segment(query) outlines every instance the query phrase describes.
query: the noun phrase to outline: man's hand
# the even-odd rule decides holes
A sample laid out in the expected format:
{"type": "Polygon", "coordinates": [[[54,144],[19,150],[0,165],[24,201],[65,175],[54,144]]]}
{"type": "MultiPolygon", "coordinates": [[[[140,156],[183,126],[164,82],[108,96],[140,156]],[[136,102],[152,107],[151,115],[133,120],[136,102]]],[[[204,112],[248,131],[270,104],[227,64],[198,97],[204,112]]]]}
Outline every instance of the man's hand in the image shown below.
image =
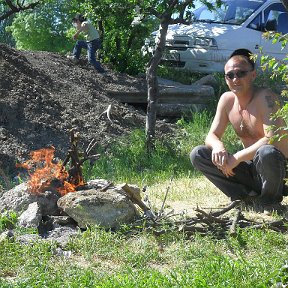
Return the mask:
{"type": "Polygon", "coordinates": [[[236,174],[233,171],[233,170],[237,165],[238,167],[239,162],[235,157],[234,155],[228,155],[227,161],[226,162],[223,166],[219,168],[226,177],[234,176],[236,174]]]}
{"type": "Polygon", "coordinates": [[[229,155],[225,149],[226,148],[218,150],[219,149],[215,148],[212,150],[212,161],[215,166],[217,166],[218,169],[222,171],[223,174],[227,177],[234,176],[235,174],[233,171],[233,169],[240,163],[234,155],[229,155]]]}
{"type": "Polygon", "coordinates": [[[76,40],[78,37],[79,33],[77,32],[73,35],[72,39],[73,37],[73,40],[76,40]]]}
{"type": "Polygon", "coordinates": [[[228,154],[225,148],[221,147],[220,149],[218,148],[214,148],[212,151],[212,160],[213,164],[219,168],[223,166],[226,162],[228,157],[228,154]]]}

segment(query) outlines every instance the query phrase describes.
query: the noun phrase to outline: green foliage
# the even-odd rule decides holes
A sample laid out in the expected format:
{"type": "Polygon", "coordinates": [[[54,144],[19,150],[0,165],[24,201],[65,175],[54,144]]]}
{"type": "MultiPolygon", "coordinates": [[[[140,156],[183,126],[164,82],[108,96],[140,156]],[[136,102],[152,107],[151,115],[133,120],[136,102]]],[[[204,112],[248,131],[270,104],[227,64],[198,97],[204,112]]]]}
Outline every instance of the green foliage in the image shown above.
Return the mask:
{"type": "Polygon", "coordinates": [[[68,30],[71,26],[70,20],[67,16],[73,7],[70,1],[55,0],[51,1],[46,1],[45,4],[36,7],[32,12],[26,11],[17,14],[11,26],[6,29],[11,32],[16,42],[16,46],[18,49],[31,50],[43,50],[55,52],[65,52],[69,50],[73,47],[73,41],[67,38],[68,30]]]}
{"type": "Polygon", "coordinates": [[[103,45],[102,53],[103,61],[112,65],[114,69],[123,72],[134,75],[144,71],[144,67],[148,60],[148,56],[144,57],[141,52],[141,48],[144,44],[144,40],[155,27],[155,21],[149,17],[145,17],[142,22],[136,25],[132,25],[133,20],[137,13],[135,9],[136,4],[135,1],[129,0],[121,0],[116,2],[112,0],[96,1],[98,0],[87,0],[81,4],[81,12],[85,14],[94,23],[99,23],[99,30],[101,33],[103,45]]]}
{"type": "Polygon", "coordinates": [[[175,81],[183,84],[190,85],[194,83],[196,81],[203,77],[203,74],[191,72],[187,70],[180,70],[173,68],[165,66],[159,66],[158,72],[158,76],[162,77],[163,78],[175,81]]]}
{"type": "MultiPolygon", "coordinates": [[[[263,55],[261,58],[261,62],[263,71],[270,71],[270,77],[272,81],[276,82],[278,87],[281,87],[279,92],[280,92],[282,97],[281,101],[283,105],[282,106],[273,117],[276,118],[280,117],[284,119],[287,125],[278,129],[279,130],[283,129],[288,131],[288,87],[288,64],[287,66],[288,54],[282,62],[277,61],[276,59],[267,55],[263,55]]],[[[266,33],[266,37],[272,41],[272,43],[280,42],[283,48],[287,47],[288,41],[288,34],[283,35],[280,33],[266,33]]],[[[288,137],[286,135],[282,137],[288,137]]],[[[276,134],[278,132],[276,129],[276,134]]]]}
{"type": "Polygon", "coordinates": [[[3,20],[0,23],[0,42],[8,44],[8,45],[13,46],[15,45],[15,42],[11,34],[12,33],[7,32],[6,29],[9,25],[11,25],[13,19],[11,18],[3,20]]]}
{"type": "Polygon", "coordinates": [[[17,222],[18,217],[16,212],[10,211],[8,212],[7,210],[7,212],[0,214],[0,233],[5,230],[8,229],[13,229],[15,226],[17,222]]]}

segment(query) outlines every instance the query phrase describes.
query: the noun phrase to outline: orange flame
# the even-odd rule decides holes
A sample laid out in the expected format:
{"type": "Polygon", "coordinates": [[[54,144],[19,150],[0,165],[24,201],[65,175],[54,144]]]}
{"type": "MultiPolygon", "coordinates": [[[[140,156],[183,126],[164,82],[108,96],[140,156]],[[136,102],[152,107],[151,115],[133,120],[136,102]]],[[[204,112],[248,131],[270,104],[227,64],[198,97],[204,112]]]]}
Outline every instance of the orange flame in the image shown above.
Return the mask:
{"type": "Polygon", "coordinates": [[[85,183],[80,183],[77,185],[68,182],[67,179],[69,175],[65,168],[61,163],[53,163],[55,148],[52,146],[48,148],[44,148],[34,151],[30,152],[31,159],[22,164],[18,164],[17,166],[27,169],[30,177],[28,184],[29,192],[37,194],[50,189],[48,188],[56,189],[62,196],[70,192],[76,191],[76,187],[85,183]],[[53,185],[52,181],[56,181],[60,183],[60,185],[53,185]]]}

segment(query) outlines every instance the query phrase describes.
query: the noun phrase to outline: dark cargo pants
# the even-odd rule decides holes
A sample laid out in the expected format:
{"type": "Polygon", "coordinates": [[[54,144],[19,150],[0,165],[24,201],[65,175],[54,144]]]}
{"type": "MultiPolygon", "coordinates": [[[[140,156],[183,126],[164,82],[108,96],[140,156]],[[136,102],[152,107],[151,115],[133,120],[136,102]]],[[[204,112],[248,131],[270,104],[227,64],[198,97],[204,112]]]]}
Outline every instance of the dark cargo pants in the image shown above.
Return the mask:
{"type": "Polygon", "coordinates": [[[287,161],[282,153],[272,145],[262,145],[257,151],[252,161],[247,161],[239,163],[239,165],[233,169],[235,175],[227,178],[211,161],[212,150],[206,146],[201,145],[194,148],[190,154],[190,158],[193,166],[200,171],[217,187],[232,200],[243,199],[256,192],[259,196],[256,198],[263,204],[269,204],[278,203],[283,200],[284,180],[287,172],[286,169],[287,161]]]}

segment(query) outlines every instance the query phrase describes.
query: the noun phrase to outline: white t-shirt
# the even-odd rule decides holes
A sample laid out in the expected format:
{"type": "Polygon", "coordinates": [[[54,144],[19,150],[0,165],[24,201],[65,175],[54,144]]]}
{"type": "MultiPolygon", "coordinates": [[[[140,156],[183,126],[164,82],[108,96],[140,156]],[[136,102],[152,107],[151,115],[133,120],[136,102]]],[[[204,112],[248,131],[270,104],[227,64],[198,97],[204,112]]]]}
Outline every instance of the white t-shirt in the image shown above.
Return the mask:
{"type": "Polygon", "coordinates": [[[99,38],[99,33],[95,27],[88,21],[83,21],[85,22],[82,22],[81,26],[86,28],[82,30],[84,31],[83,32],[85,36],[86,40],[87,41],[91,41],[99,38]]]}

